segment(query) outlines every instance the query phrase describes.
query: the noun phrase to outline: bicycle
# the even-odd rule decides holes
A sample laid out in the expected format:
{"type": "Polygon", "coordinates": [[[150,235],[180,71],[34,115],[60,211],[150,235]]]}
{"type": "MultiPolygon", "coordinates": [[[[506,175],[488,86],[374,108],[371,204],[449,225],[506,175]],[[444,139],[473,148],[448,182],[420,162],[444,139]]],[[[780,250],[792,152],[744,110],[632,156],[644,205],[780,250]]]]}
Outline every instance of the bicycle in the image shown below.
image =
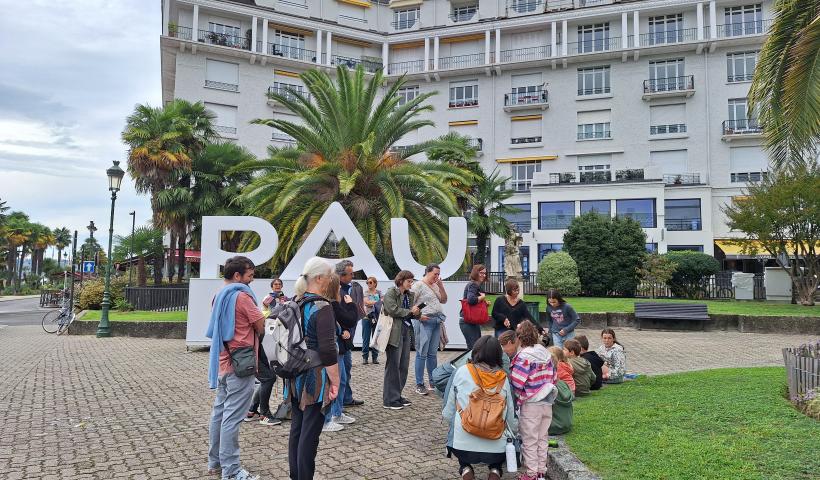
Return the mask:
{"type": "Polygon", "coordinates": [[[69,325],[75,320],[76,315],[73,311],[70,300],[67,295],[63,295],[63,306],[58,310],[48,312],[43,316],[42,327],[45,332],[61,334],[68,330],[69,325]]]}

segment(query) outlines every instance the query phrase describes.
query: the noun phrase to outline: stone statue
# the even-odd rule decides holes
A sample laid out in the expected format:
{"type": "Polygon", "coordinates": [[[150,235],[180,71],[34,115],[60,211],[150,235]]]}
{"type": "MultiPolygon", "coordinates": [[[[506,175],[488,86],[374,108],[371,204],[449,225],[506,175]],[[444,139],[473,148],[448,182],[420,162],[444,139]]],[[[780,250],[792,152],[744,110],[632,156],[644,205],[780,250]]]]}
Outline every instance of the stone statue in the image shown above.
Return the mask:
{"type": "Polygon", "coordinates": [[[522,262],[520,254],[520,248],[523,242],[523,240],[520,234],[516,232],[512,232],[510,236],[506,239],[505,246],[505,256],[504,269],[506,279],[514,279],[520,282],[522,281],[522,262]]]}

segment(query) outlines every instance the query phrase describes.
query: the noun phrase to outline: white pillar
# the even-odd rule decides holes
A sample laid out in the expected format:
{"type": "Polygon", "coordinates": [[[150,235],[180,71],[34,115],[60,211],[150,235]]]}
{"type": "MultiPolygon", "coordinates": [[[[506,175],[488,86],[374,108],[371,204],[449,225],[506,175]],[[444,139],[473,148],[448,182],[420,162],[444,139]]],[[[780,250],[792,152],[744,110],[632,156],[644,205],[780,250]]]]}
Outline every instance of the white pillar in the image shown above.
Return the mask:
{"type": "Polygon", "coordinates": [[[424,66],[423,71],[425,72],[429,71],[429,67],[430,61],[429,63],[430,55],[430,48],[429,37],[424,38],[424,66]]]}
{"type": "Polygon", "coordinates": [[[488,65],[492,63],[491,60],[491,33],[488,29],[485,33],[485,64],[488,65]]]}
{"type": "Polygon", "coordinates": [[[322,33],[323,33],[321,29],[317,29],[316,32],[316,64],[321,66],[322,62],[322,45],[323,37],[322,33]]]}
{"type": "Polygon", "coordinates": [[[383,42],[382,47],[382,56],[383,70],[383,74],[385,75],[389,74],[389,46],[387,42],[383,42]]]}
{"type": "Polygon", "coordinates": [[[439,36],[435,36],[433,46],[433,70],[439,70],[439,59],[440,57],[439,52],[440,40],[439,36]]]}
{"type": "Polygon", "coordinates": [[[697,40],[704,40],[704,31],[703,5],[702,1],[696,5],[697,30],[697,40]]]}
{"type": "Polygon", "coordinates": [[[325,49],[327,62],[325,63],[329,66],[332,65],[332,47],[331,49],[332,43],[332,32],[328,31],[327,33],[326,31],[326,45],[325,49]]]}
{"type": "Polygon", "coordinates": [[[258,20],[256,16],[252,17],[251,39],[250,52],[256,52],[257,50],[258,27],[257,26],[258,20]]]}
{"type": "Polygon", "coordinates": [[[169,34],[168,26],[170,22],[170,0],[163,0],[163,29],[162,34],[167,37],[169,34]]]}
{"type": "Polygon", "coordinates": [[[551,57],[558,57],[557,42],[557,22],[553,21],[551,24],[551,57]]]}
{"type": "Polygon", "coordinates": [[[717,38],[717,25],[716,2],[713,0],[711,0],[709,4],[710,26],[710,38],[713,39],[717,38]]]}
{"type": "Polygon", "coordinates": [[[199,5],[195,4],[193,9],[192,32],[192,41],[199,41],[199,5]]]}
{"type": "MultiPolygon", "coordinates": [[[[622,25],[621,32],[621,37],[622,49],[626,49],[629,47],[628,42],[628,13],[623,11],[621,21],[622,25]]],[[[639,43],[636,40],[636,47],[639,43]]]]}
{"type": "Polygon", "coordinates": [[[567,56],[567,50],[569,41],[568,30],[568,25],[567,20],[562,20],[562,56],[567,56]]]}
{"type": "Polygon", "coordinates": [[[633,11],[633,37],[636,44],[640,44],[640,24],[639,11],[633,11]]]}
{"type": "Polygon", "coordinates": [[[263,19],[262,26],[263,30],[262,31],[262,47],[260,53],[264,53],[262,54],[268,53],[268,34],[269,26],[268,19],[263,19]]]}
{"type": "Polygon", "coordinates": [[[495,63],[499,63],[501,60],[501,30],[497,28],[495,31],[495,63]]]}

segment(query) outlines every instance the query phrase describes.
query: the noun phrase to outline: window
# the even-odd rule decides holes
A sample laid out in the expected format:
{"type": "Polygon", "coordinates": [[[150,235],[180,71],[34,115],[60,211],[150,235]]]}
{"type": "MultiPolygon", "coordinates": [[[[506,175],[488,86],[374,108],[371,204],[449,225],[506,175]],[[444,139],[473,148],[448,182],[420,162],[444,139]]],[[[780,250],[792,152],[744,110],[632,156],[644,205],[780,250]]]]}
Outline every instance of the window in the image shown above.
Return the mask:
{"type": "Polygon", "coordinates": [[[238,64],[214,60],[210,59],[206,59],[206,74],[205,87],[229,91],[238,92],[238,64]]]}
{"type": "MultiPolygon", "coordinates": [[[[519,249],[522,266],[522,275],[529,275],[529,246],[523,246],[519,249]]],[[[499,250],[499,262],[498,267],[499,271],[505,271],[504,267],[505,251],[505,247],[500,245],[499,250]]]]}
{"type": "Polygon", "coordinates": [[[748,5],[725,8],[724,12],[725,16],[724,21],[724,35],[728,37],[755,34],[761,34],[763,31],[762,12],[762,8],[761,4],[748,5]]]}
{"type": "Polygon", "coordinates": [[[538,249],[538,262],[540,263],[543,258],[548,254],[561,251],[563,248],[563,243],[539,243],[537,247],[538,249]]]}
{"type": "Polygon", "coordinates": [[[205,103],[205,107],[216,115],[214,122],[214,129],[218,134],[231,136],[235,136],[237,132],[236,124],[237,108],[236,106],[232,106],[210,103],[205,103]]]}
{"type": "Polygon", "coordinates": [[[682,150],[654,151],[650,152],[650,164],[657,167],[660,167],[661,171],[664,176],[674,176],[683,174],[688,172],[688,150],[682,150]]]}
{"type": "Polygon", "coordinates": [[[600,66],[602,67],[578,68],[578,95],[581,96],[587,95],[606,94],[610,93],[610,66],[600,66]]]}
{"type": "Polygon", "coordinates": [[[306,95],[307,93],[304,86],[295,84],[291,84],[282,82],[274,82],[272,90],[292,100],[295,100],[296,96],[292,93],[298,93],[302,95],[306,95]]]}
{"type": "Polygon", "coordinates": [[[727,54],[727,82],[743,82],[752,80],[758,57],[758,51],[749,52],[731,53],[727,54]]]}
{"type": "Polygon", "coordinates": [[[650,135],[654,135],[680,133],[686,133],[686,128],[685,117],[686,119],[685,103],[679,104],[650,106],[650,135]]]}
{"type": "Polygon", "coordinates": [[[703,252],[703,245],[670,245],[667,247],[667,251],[688,251],[703,252]]]}
{"type": "Polygon", "coordinates": [[[399,97],[398,105],[403,105],[419,96],[419,86],[409,86],[398,89],[397,93],[398,99],[399,97]]]}
{"type": "Polygon", "coordinates": [[[571,201],[567,202],[539,202],[539,229],[544,230],[558,230],[567,228],[575,216],[575,202],[571,201]]]}
{"type": "Polygon", "coordinates": [[[597,52],[609,50],[609,22],[606,23],[578,26],[578,52],[582,53],[597,52]]]}
{"type": "Polygon", "coordinates": [[[395,10],[394,13],[393,27],[398,30],[412,28],[418,19],[420,10],[417,8],[412,9],[400,10],[395,10]]]}
{"type": "Polygon", "coordinates": [[[472,19],[475,15],[478,7],[477,4],[468,4],[470,5],[453,6],[452,11],[450,17],[453,22],[459,22],[468,21],[472,19]]]}
{"type": "Polygon", "coordinates": [[[611,138],[610,123],[606,122],[607,123],[582,124],[578,125],[577,134],[577,140],[603,139],[607,139],[611,138]]]}
{"type": "Polygon", "coordinates": [[[670,43],[675,43],[683,41],[683,14],[674,14],[672,15],[658,16],[649,18],[649,30],[648,41],[649,45],[663,44],[670,43]]]}
{"type": "Polygon", "coordinates": [[[208,22],[208,28],[209,32],[230,36],[239,37],[240,35],[240,28],[213,22],[208,22]]]}
{"type": "Polygon", "coordinates": [[[759,182],[766,178],[768,172],[743,172],[739,173],[730,173],[730,182],[735,183],[759,182]]]}
{"type": "Polygon", "coordinates": [[[469,82],[454,82],[450,84],[449,93],[449,107],[454,108],[476,106],[478,105],[478,86],[477,81],[474,80],[469,82]]]}
{"type": "Polygon", "coordinates": [[[248,43],[247,39],[241,36],[240,29],[241,28],[214,22],[208,22],[208,32],[204,34],[204,38],[199,40],[211,44],[244,49],[248,48],[248,43]]]}
{"type": "Polygon", "coordinates": [[[305,40],[304,35],[280,31],[276,30],[274,34],[274,40],[272,55],[283,56],[289,58],[303,60],[312,60],[306,57],[305,46],[305,40]]]}
{"type": "Polygon", "coordinates": [[[616,216],[631,218],[639,222],[643,228],[656,228],[655,199],[631,199],[629,200],[616,200],[616,216]]]}
{"type": "Polygon", "coordinates": [[[646,243],[645,246],[647,253],[657,253],[658,249],[658,244],[656,243],[646,243]]]}
{"type": "Polygon", "coordinates": [[[530,190],[534,174],[541,171],[541,161],[533,161],[531,162],[516,162],[511,164],[511,189],[515,191],[525,192],[530,190]]]}
{"type": "Polygon", "coordinates": [[[698,231],[702,230],[701,212],[701,200],[696,198],[694,199],[669,199],[665,200],[665,228],[670,231],[698,231]]]}
{"type": "Polygon", "coordinates": [[[762,147],[757,146],[730,147],[730,180],[732,183],[755,182],[762,180],[765,176],[768,169],[768,159],[766,154],[762,147]]]}
{"type": "Polygon", "coordinates": [[[649,92],[660,92],[684,90],[690,87],[684,72],[684,59],[676,59],[672,60],[656,61],[649,62],[649,92]]]}
{"type": "Polygon", "coordinates": [[[599,213],[602,216],[610,217],[611,205],[610,200],[593,200],[589,201],[580,201],[580,211],[581,215],[591,212],[599,213]]]}
{"type": "Polygon", "coordinates": [[[746,98],[741,98],[737,99],[728,99],[728,120],[725,126],[725,134],[730,133],[741,133],[751,131],[756,131],[760,129],[755,118],[750,118],[751,116],[748,110],[748,103],[746,98]]]}
{"type": "Polygon", "coordinates": [[[507,205],[518,210],[517,212],[504,215],[504,216],[513,226],[519,233],[529,232],[531,229],[531,205],[528,203],[524,204],[509,204],[507,205]]]}
{"type": "Polygon", "coordinates": [[[542,2],[541,0],[512,0],[512,9],[517,13],[525,13],[534,12],[542,2]]]}
{"type": "Polygon", "coordinates": [[[611,178],[610,163],[611,165],[611,154],[601,154],[599,155],[584,155],[578,156],[578,181],[581,183],[596,183],[609,182],[611,178]]]}
{"type": "Polygon", "coordinates": [[[542,119],[540,115],[531,116],[511,117],[511,144],[527,144],[538,143],[542,141],[542,119]]]}

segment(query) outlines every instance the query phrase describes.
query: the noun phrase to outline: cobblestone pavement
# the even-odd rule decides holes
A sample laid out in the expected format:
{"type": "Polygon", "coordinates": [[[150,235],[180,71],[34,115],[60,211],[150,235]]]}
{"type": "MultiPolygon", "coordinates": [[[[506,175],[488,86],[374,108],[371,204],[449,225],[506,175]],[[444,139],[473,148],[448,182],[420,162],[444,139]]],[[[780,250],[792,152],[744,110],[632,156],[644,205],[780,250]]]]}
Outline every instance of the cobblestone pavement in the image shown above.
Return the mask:
{"type": "MultiPolygon", "coordinates": [[[[65,480],[122,478],[133,479],[206,478],[207,424],[213,393],[207,389],[207,352],[186,352],[183,341],[129,338],[97,339],[91,336],[56,336],[43,333],[39,326],[12,326],[0,329],[0,351],[4,356],[0,371],[0,478],[65,480]]],[[[405,395],[415,402],[411,408],[396,412],[383,410],[380,403],[383,366],[361,364],[361,356],[354,352],[353,383],[355,395],[367,404],[347,411],[359,420],[342,432],[322,434],[316,478],[351,479],[456,479],[457,462],[442,455],[446,430],[440,419],[441,400],[434,396],[421,397],[412,392],[413,368],[405,395]]],[[[626,346],[629,370],[647,374],[704,368],[781,364],[780,346],[800,344],[809,338],[785,335],[762,335],[718,332],[702,333],[639,332],[625,329],[617,331],[619,340],[626,346]]],[[[253,423],[244,424],[241,431],[242,458],[245,466],[265,479],[287,478],[287,425],[269,427],[253,423]]],[[[277,383],[272,405],[281,401],[281,389],[277,383]]],[[[586,332],[597,346],[597,332],[586,332]]]]}

